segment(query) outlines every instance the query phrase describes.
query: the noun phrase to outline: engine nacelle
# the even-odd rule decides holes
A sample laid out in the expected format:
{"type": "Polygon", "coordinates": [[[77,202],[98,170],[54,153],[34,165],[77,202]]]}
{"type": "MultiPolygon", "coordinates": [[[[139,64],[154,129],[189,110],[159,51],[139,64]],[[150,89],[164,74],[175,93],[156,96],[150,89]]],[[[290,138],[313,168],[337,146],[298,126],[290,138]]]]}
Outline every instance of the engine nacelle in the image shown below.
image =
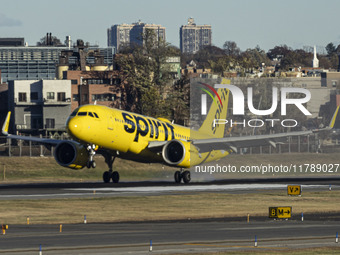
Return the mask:
{"type": "Polygon", "coordinates": [[[55,159],[59,165],[70,168],[75,169],[80,169],[87,165],[88,157],[89,157],[87,149],[82,145],[76,142],[72,141],[64,141],[66,142],[62,142],[56,146],[54,154],[55,159]]]}
{"type": "Polygon", "coordinates": [[[162,152],[162,156],[165,162],[170,165],[177,166],[186,167],[190,167],[190,142],[188,142],[177,140],[173,140],[166,143],[163,147],[162,152]]]}

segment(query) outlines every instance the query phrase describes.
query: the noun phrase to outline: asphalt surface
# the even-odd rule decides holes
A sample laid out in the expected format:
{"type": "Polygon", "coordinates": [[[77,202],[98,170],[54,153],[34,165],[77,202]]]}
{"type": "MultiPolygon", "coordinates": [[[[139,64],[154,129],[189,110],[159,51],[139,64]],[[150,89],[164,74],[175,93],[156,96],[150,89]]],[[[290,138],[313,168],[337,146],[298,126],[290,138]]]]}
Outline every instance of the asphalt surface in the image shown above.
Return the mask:
{"type": "Polygon", "coordinates": [[[86,224],[64,225],[61,233],[59,225],[42,225],[10,226],[5,235],[0,237],[0,254],[37,254],[41,244],[43,254],[148,254],[150,247],[150,243],[152,239],[152,249],[154,253],[159,254],[201,252],[228,250],[253,250],[282,251],[295,248],[332,246],[339,248],[339,244],[335,243],[336,232],[340,230],[339,221],[313,221],[309,222],[293,221],[276,221],[270,220],[250,222],[231,222],[227,220],[207,221],[129,223],[101,224],[86,224]],[[255,235],[257,240],[257,247],[255,247],[255,235]]]}
{"type": "Polygon", "coordinates": [[[234,179],[204,182],[193,182],[189,184],[176,184],[172,182],[122,182],[117,184],[111,183],[106,184],[101,182],[95,183],[48,183],[26,184],[0,184],[0,200],[27,199],[46,199],[63,198],[90,197],[94,196],[99,197],[118,196],[150,196],[154,195],[175,194],[179,192],[193,193],[210,191],[214,192],[239,193],[248,193],[261,192],[264,190],[286,190],[288,185],[302,185],[302,190],[328,190],[330,186],[334,190],[340,189],[340,178],[281,178],[259,179],[234,179]]]}
{"type": "MultiPolygon", "coordinates": [[[[177,221],[167,221],[108,223],[67,224],[62,226],[62,233],[59,225],[10,225],[5,235],[0,236],[0,254],[38,254],[40,245],[42,249],[42,254],[150,254],[150,240],[152,240],[152,249],[154,254],[174,254],[217,251],[264,250],[269,252],[274,251],[283,251],[296,248],[319,247],[340,247],[335,241],[336,232],[340,232],[340,217],[338,213],[328,214],[318,214],[304,215],[303,223],[297,214],[289,220],[275,220],[264,217],[251,217],[250,224],[243,218],[230,218],[177,221]],[[259,246],[255,248],[255,235],[259,246]]],[[[0,185],[0,200],[13,199],[46,199],[74,197],[107,196],[147,196],[167,193],[176,194],[183,194],[183,192],[204,192],[209,191],[235,193],[244,193],[263,192],[263,189],[287,189],[287,184],[302,184],[302,189],[324,190],[328,189],[330,184],[333,190],[340,189],[340,178],[297,178],[299,179],[265,179],[231,180],[200,183],[192,183],[188,185],[179,185],[168,182],[151,182],[110,184],[96,183],[75,183],[0,185]]]]}

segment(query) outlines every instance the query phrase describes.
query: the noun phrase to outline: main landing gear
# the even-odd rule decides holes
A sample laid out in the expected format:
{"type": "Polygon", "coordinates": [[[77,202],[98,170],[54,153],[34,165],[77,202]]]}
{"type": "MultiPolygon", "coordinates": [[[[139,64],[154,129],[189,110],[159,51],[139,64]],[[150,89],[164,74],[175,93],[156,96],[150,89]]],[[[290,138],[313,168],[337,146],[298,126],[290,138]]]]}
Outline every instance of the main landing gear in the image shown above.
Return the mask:
{"type": "Polygon", "coordinates": [[[183,169],[179,170],[181,171],[176,171],[174,175],[175,184],[176,183],[181,183],[181,180],[183,180],[183,182],[187,184],[188,183],[191,181],[190,171],[183,171],[183,169]]]}
{"type": "Polygon", "coordinates": [[[115,158],[116,157],[108,154],[105,154],[104,157],[105,157],[105,161],[107,164],[109,168],[109,171],[105,171],[103,174],[103,179],[104,183],[109,183],[112,178],[112,183],[118,183],[120,177],[118,172],[117,171],[113,171],[112,168],[115,158]]]}
{"type": "MultiPolygon", "coordinates": [[[[118,183],[120,177],[118,172],[117,171],[113,171],[112,168],[115,158],[115,157],[108,153],[103,154],[105,161],[109,168],[109,171],[105,171],[103,174],[103,180],[105,183],[109,183],[112,178],[112,183],[118,183]]],[[[95,154],[96,154],[96,146],[94,145],[88,145],[87,149],[89,152],[89,159],[87,163],[87,168],[94,168],[96,167],[96,163],[93,159],[95,154]]]]}

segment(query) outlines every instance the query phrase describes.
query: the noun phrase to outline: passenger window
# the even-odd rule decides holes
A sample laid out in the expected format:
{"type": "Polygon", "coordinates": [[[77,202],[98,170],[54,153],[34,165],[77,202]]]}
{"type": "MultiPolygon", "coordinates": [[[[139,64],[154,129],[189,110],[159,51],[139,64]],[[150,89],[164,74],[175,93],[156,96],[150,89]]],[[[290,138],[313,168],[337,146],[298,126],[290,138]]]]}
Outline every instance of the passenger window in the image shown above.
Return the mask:
{"type": "Polygon", "coordinates": [[[94,118],[94,116],[92,112],[89,112],[88,114],[89,116],[94,118]]]}
{"type": "Polygon", "coordinates": [[[99,118],[97,114],[95,112],[93,113],[97,119],[98,118],[99,118]]]}
{"type": "Polygon", "coordinates": [[[78,112],[77,116],[87,116],[87,112],[78,112]]]}

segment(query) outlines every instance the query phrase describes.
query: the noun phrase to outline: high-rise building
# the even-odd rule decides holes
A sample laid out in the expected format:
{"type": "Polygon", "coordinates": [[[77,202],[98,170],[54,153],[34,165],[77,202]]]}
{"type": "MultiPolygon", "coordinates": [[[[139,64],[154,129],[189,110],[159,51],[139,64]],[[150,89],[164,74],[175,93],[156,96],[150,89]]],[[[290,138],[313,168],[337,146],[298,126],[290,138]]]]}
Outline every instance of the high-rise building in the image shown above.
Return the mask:
{"type": "Polygon", "coordinates": [[[182,25],[180,28],[180,48],[182,53],[191,53],[193,54],[204,47],[212,44],[212,36],[211,25],[196,25],[193,18],[189,18],[188,20],[188,24],[186,25],[182,25]]]}
{"type": "Polygon", "coordinates": [[[143,41],[142,35],[145,33],[146,29],[149,29],[154,31],[157,39],[166,40],[165,27],[159,25],[151,24],[147,24],[140,22],[130,24],[123,24],[119,25],[117,24],[112,26],[107,30],[108,40],[108,46],[115,47],[118,52],[124,45],[128,45],[135,44],[142,45],[143,41]]]}

